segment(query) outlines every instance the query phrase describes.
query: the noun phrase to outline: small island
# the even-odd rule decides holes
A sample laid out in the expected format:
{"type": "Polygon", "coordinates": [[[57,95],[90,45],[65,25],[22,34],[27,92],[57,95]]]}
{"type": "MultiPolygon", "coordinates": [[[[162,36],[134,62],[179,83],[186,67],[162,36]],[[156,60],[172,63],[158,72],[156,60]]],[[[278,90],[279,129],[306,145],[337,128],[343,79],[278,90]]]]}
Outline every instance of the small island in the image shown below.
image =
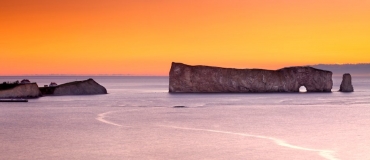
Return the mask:
{"type": "Polygon", "coordinates": [[[78,81],[66,83],[65,84],[57,85],[53,82],[47,87],[40,87],[40,90],[43,96],[54,96],[73,95],[88,95],[103,94],[107,94],[107,92],[106,88],[99,84],[97,82],[90,78],[90,79],[82,81],[78,81]]]}
{"type": "Polygon", "coordinates": [[[87,79],[89,80],[71,82],[59,85],[53,82],[48,86],[40,87],[36,83],[32,83],[27,79],[25,79],[20,82],[19,81],[11,82],[4,82],[0,84],[0,99],[2,99],[2,102],[14,102],[16,101],[11,99],[18,99],[38,98],[44,96],[53,96],[76,95],[88,95],[103,94],[107,94],[107,89],[92,79],[87,79]],[[9,100],[3,100],[7,98],[9,100]]]}
{"type": "Polygon", "coordinates": [[[11,99],[30,98],[37,98],[41,96],[42,95],[36,83],[31,83],[29,80],[25,79],[20,82],[19,81],[11,82],[4,82],[0,84],[0,99],[11,99]]]}

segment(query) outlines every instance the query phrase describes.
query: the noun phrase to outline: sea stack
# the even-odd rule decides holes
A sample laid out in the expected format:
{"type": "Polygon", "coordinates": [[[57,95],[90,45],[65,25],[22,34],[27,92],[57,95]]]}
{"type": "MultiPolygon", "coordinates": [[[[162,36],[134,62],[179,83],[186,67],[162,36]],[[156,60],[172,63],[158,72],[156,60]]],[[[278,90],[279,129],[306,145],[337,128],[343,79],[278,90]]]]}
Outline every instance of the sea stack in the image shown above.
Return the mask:
{"type": "Polygon", "coordinates": [[[343,76],[342,83],[341,81],[340,90],[338,91],[343,92],[353,92],[354,90],[351,80],[351,75],[349,73],[345,73],[343,76]]]}
{"type": "Polygon", "coordinates": [[[299,92],[300,86],[305,86],[308,92],[331,92],[333,83],[332,78],[332,72],[309,67],[290,67],[277,70],[249,69],[241,69],[225,68],[206,66],[192,66],[180,63],[174,63],[173,61],[169,75],[169,92],[172,93],[254,93],[277,92],[299,92]]]}

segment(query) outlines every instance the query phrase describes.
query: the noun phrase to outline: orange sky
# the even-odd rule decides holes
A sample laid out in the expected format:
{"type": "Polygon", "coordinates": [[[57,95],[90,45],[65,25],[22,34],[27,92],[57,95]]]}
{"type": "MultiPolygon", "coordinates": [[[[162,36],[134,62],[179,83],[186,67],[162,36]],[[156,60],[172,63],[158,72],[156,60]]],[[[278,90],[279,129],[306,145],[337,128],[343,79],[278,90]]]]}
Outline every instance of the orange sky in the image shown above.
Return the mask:
{"type": "Polygon", "coordinates": [[[240,68],[258,68],[277,69],[285,66],[324,63],[370,63],[370,0],[312,0],[308,1],[284,0],[175,0],[67,0],[60,1],[44,0],[0,0],[0,75],[45,74],[120,74],[143,75],[167,75],[172,61],[178,62],[240,68]]]}

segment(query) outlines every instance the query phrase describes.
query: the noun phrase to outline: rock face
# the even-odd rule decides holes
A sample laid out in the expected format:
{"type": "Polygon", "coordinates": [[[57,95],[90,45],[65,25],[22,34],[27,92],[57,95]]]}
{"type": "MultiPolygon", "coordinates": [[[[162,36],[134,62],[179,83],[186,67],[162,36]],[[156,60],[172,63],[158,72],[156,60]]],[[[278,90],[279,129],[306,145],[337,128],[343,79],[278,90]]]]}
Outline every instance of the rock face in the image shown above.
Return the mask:
{"type": "Polygon", "coordinates": [[[180,63],[174,63],[173,61],[169,75],[169,93],[226,93],[230,92],[241,93],[280,92],[299,92],[299,87],[305,86],[308,92],[331,92],[333,83],[332,78],[332,72],[317,69],[310,67],[292,67],[275,70],[251,69],[238,69],[203,66],[192,66],[180,63]]]}
{"type": "Polygon", "coordinates": [[[340,86],[340,90],[338,91],[343,92],[353,92],[354,90],[351,80],[351,75],[348,73],[347,73],[343,75],[343,78],[340,86]]]}
{"type": "Polygon", "coordinates": [[[35,83],[30,83],[26,84],[20,84],[17,86],[13,88],[5,90],[0,90],[0,98],[37,98],[41,96],[42,95],[37,84],[35,83]]]}
{"type": "Polygon", "coordinates": [[[77,81],[64,84],[56,86],[57,87],[44,87],[40,88],[41,91],[43,95],[51,95],[55,96],[70,95],[86,95],[103,94],[107,94],[107,92],[106,88],[105,88],[96,82],[92,79],[88,79],[88,80],[81,81],[77,81]]]}

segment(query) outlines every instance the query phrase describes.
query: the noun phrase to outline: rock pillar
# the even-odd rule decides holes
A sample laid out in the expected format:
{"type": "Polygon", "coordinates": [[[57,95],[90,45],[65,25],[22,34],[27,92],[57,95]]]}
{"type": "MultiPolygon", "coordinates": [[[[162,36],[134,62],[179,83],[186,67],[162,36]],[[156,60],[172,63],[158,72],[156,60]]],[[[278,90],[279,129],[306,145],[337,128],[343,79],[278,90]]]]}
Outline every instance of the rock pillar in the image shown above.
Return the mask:
{"type": "Polygon", "coordinates": [[[351,80],[351,75],[349,73],[345,73],[343,76],[342,83],[341,81],[340,90],[338,91],[343,92],[352,92],[354,91],[353,86],[351,80]]]}

